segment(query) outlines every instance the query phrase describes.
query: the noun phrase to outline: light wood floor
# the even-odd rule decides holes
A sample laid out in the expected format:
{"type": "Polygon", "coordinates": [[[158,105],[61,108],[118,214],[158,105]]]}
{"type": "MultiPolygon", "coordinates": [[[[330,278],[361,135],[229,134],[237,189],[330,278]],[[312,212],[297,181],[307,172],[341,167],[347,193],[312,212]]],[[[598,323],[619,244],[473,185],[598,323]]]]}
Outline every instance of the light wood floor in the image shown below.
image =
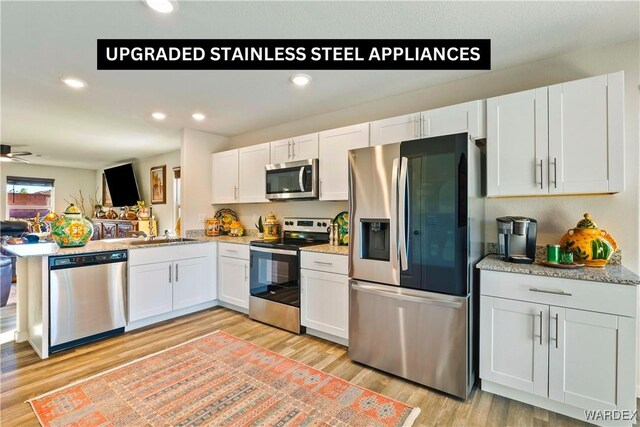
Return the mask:
{"type": "Polygon", "coordinates": [[[465,402],[421,386],[351,362],[345,347],[306,335],[295,335],[251,320],[245,315],[218,307],[56,354],[47,360],[40,360],[27,343],[9,343],[0,347],[1,363],[0,426],[39,425],[26,400],[78,380],[219,329],[326,372],[422,409],[415,425],[504,426],[566,426],[585,425],[576,420],[481,391],[476,387],[465,402]]]}

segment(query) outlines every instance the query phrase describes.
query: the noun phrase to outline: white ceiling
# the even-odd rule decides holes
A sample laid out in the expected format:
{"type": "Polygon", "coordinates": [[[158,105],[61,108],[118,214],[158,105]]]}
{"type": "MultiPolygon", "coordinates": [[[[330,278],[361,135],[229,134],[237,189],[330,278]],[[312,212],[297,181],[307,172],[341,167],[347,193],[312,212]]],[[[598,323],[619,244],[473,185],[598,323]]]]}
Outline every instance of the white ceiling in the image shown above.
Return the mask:
{"type": "Polygon", "coordinates": [[[155,13],[138,1],[1,1],[1,142],[15,146],[14,151],[27,149],[44,157],[31,156],[31,162],[93,168],[127,159],[162,153],[179,148],[179,129],[188,127],[230,136],[339,109],[380,98],[474,75],[484,72],[406,71],[310,71],[313,83],[302,91],[288,84],[289,71],[96,71],[96,38],[490,38],[492,42],[492,69],[501,69],[576,50],[612,44],[639,38],[639,2],[266,2],[181,2],[178,12],[167,16],[155,13]],[[89,87],[81,91],[72,91],[59,82],[62,75],[73,75],[88,81],[89,87]],[[161,124],[150,119],[151,111],[165,111],[169,117],[161,124]],[[189,117],[195,110],[207,114],[207,120],[198,124],[189,117]]]}

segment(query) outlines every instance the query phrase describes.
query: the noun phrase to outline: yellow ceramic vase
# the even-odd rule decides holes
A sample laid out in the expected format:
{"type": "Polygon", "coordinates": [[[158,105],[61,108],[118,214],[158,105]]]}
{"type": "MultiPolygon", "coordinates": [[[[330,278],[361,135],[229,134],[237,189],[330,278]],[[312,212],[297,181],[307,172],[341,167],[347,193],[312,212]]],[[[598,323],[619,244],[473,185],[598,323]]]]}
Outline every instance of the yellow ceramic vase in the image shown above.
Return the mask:
{"type": "Polygon", "coordinates": [[[617,244],[611,235],[602,229],[598,229],[588,213],[584,213],[584,219],[578,222],[577,227],[567,231],[560,241],[561,247],[567,252],[573,252],[575,261],[579,262],[591,267],[603,267],[608,264],[610,258],[617,249],[617,244]]]}

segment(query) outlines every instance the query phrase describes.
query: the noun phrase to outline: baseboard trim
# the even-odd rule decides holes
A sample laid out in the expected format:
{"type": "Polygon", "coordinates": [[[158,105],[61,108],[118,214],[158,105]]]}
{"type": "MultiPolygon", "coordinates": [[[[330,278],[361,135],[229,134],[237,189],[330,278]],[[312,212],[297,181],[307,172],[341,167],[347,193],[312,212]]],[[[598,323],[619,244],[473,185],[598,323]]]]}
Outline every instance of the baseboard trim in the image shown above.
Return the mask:
{"type": "Polygon", "coordinates": [[[498,384],[485,380],[481,380],[481,390],[492,393],[551,411],[585,422],[605,426],[632,426],[632,421],[617,421],[591,420],[587,421],[585,418],[585,410],[583,409],[557,402],[547,398],[535,395],[498,384]]]}
{"type": "Polygon", "coordinates": [[[217,306],[220,304],[217,299],[189,307],[177,310],[129,323],[125,327],[125,332],[127,332],[168,320],[217,306]]]}

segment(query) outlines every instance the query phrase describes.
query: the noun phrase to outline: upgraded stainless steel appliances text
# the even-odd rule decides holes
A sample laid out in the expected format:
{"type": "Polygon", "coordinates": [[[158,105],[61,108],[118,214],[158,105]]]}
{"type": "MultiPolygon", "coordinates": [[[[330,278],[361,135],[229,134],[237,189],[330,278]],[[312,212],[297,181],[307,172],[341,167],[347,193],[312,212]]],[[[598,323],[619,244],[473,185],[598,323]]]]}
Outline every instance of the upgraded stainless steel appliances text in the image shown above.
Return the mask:
{"type": "Polygon", "coordinates": [[[300,248],[304,246],[327,243],[329,239],[328,228],[331,220],[324,218],[292,218],[284,217],[284,237],[280,240],[259,240],[250,242],[250,289],[249,312],[250,318],[270,324],[295,333],[301,333],[305,330],[300,323],[300,282],[299,278],[300,256],[300,248]]]}
{"type": "Polygon", "coordinates": [[[483,224],[484,208],[480,184],[481,152],[473,141],[464,133],[353,150],[349,152],[349,227],[350,231],[349,260],[350,292],[349,355],[354,360],[463,398],[467,396],[475,380],[474,364],[475,290],[474,266],[483,253],[483,224]]]}
{"type": "Polygon", "coordinates": [[[318,159],[310,159],[298,161],[267,165],[266,168],[266,197],[271,200],[310,199],[318,199],[318,159]]]}
{"type": "Polygon", "coordinates": [[[53,352],[123,332],[126,324],[126,305],[125,301],[127,277],[127,251],[115,251],[111,252],[49,257],[49,284],[50,310],[49,351],[53,352]]]}

